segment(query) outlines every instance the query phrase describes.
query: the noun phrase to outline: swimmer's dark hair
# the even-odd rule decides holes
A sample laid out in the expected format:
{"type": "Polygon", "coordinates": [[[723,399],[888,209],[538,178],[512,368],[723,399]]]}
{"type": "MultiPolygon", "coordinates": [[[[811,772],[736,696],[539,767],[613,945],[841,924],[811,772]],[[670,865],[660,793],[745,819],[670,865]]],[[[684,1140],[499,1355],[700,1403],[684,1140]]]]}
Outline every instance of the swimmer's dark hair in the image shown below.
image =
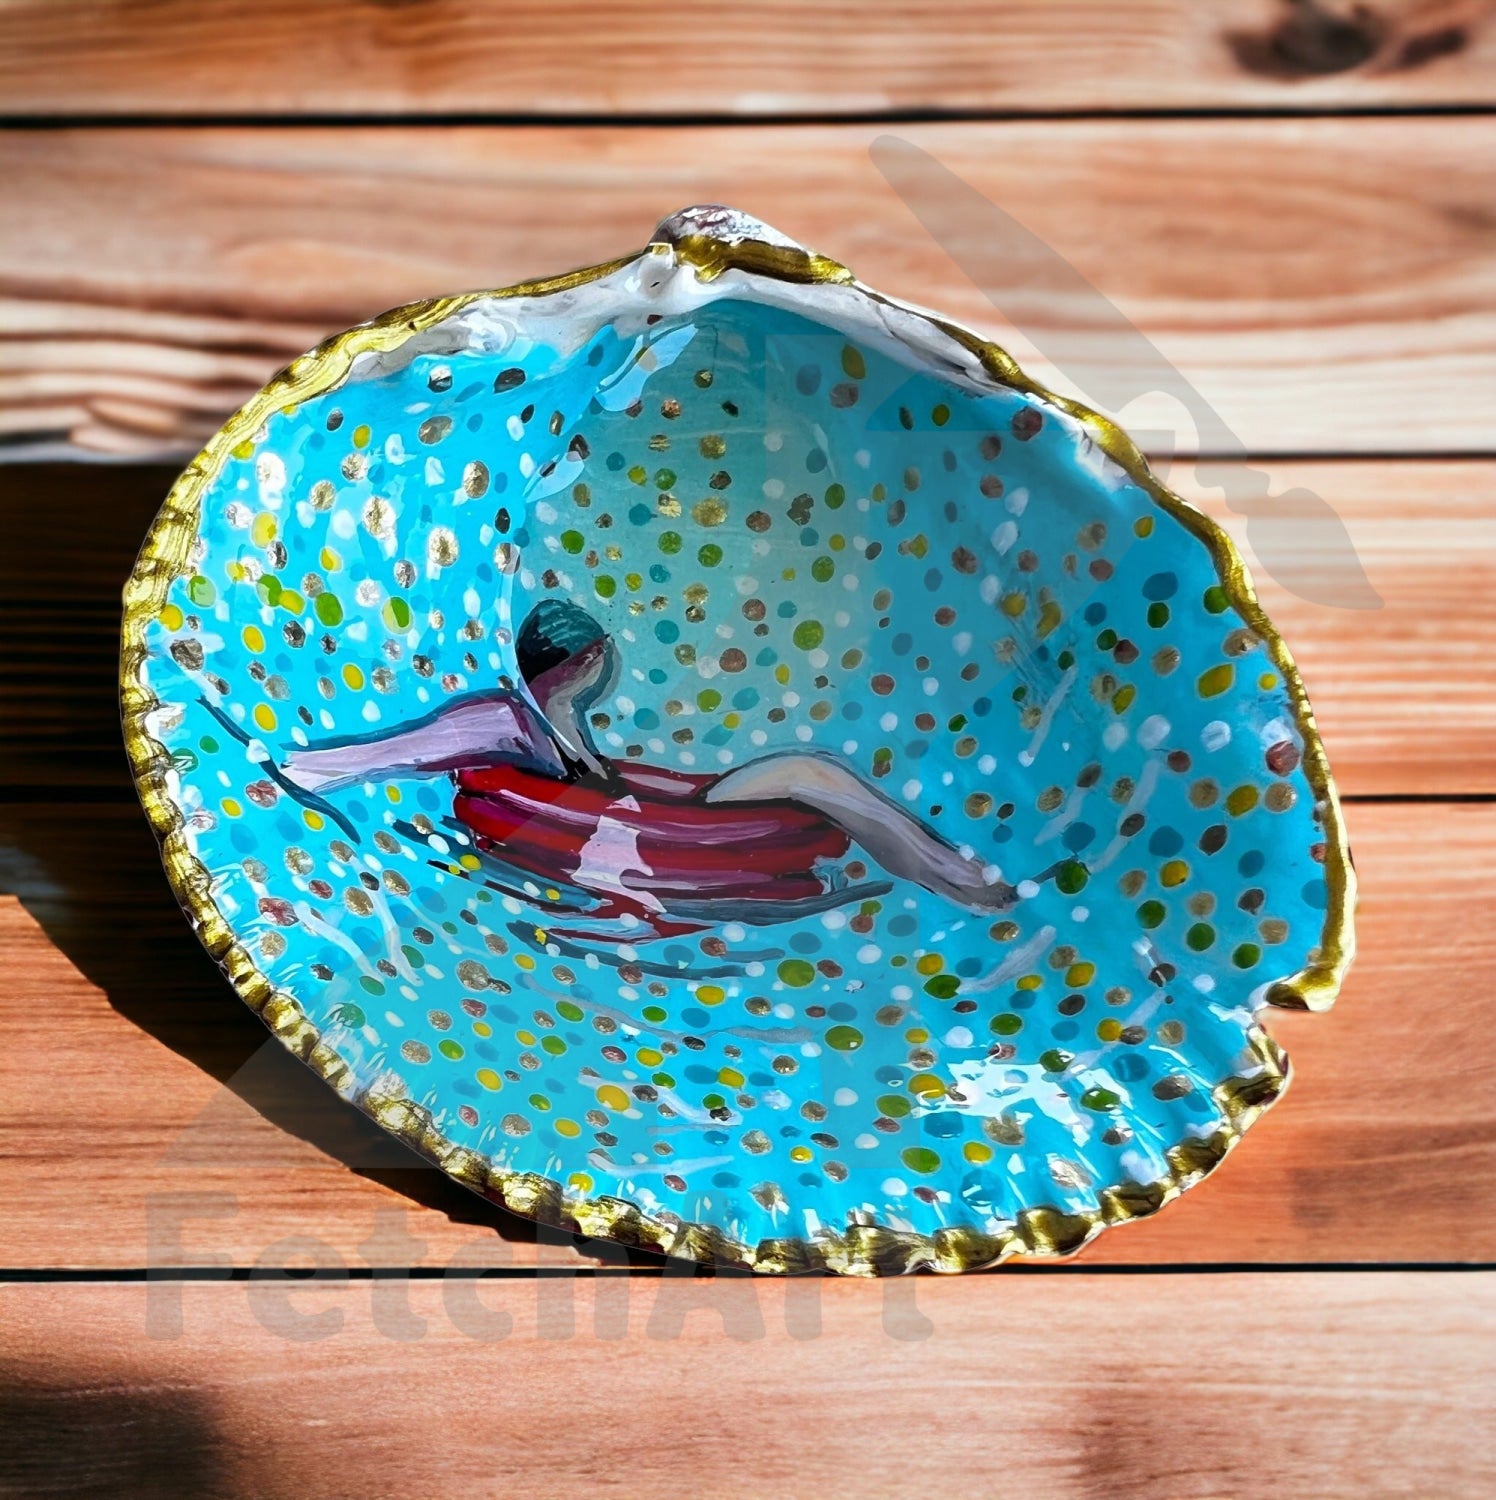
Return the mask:
{"type": "Polygon", "coordinates": [[[537,603],[523,622],[516,641],[516,660],[520,673],[527,683],[605,637],[603,627],[585,610],[567,600],[548,598],[537,603]]]}

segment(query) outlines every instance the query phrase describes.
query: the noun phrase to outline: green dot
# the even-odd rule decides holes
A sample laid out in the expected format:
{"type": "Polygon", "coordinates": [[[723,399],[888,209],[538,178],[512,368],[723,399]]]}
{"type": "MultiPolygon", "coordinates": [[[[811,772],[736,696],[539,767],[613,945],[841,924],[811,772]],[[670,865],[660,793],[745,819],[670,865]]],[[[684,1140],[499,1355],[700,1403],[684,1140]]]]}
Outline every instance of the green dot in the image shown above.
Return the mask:
{"type": "Polygon", "coordinates": [[[259,580],[256,586],[256,590],[262,602],[272,607],[277,607],[280,603],[283,590],[279,578],[272,574],[264,574],[259,580]]]}
{"type": "Polygon", "coordinates": [[[1219,585],[1213,585],[1206,590],[1203,596],[1203,601],[1206,609],[1213,614],[1223,613],[1229,607],[1230,601],[1225,589],[1219,585]]]}
{"type": "Polygon", "coordinates": [[[1216,936],[1214,928],[1208,923],[1200,922],[1192,925],[1185,934],[1186,945],[1193,951],[1202,952],[1208,949],[1214,944],[1216,936]]]}
{"type": "Polygon", "coordinates": [[[940,1169],[941,1161],[939,1155],[932,1148],[921,1146],[912,1146],[904,1149],[901,1153],[901,1158],[904,1164],[910,1171],[926,1175],[932,1174],[940,1169]]]}
{"type": "Polygon", "coordinates": [[[211,607],[216,599],[216,589],[212,581],[199,573],[189,580],[187,587],[188,596],[193,604],[204,608],[211,607]]]}
{"type": "Polygon", "coordinates": [[[409,944],[403,944],[401,950],[402,954],[413,968],[420,969],[425,967],[426,961],[423,953],[417,948],[409,944]]]}
{"type": "Polygon", "coordinates": [[[726,1101],[723,1095],[714,1092],[703,1095],[702,1104],[709,1109],[720,1109],[725,1107],[726,1101]]]}
{"type": "Polygon", "coordinates": [[[677,476],[675,472],[667,468],[662,468],[656,472],[654,479],[656,487],[663,491],[668,490],[676,484],[677,476]]]}
{"type": "Polygon", "coordinates": [[[704,689],[698,693],[697,698],[698,707],[705,712],[711,712],[718,708],[723,700],[720,692],[714,689],[704,689]]]}
{"type": "Polygon", "coordinates": [[[361,987],[368,993],[376,996],[383,995],[386,989],[383,983],[371,976],[363,976],[360,981],[361,987]]]}
{"type": "Polygon", "coordinates": [[[1062,865],[1055,875],[1056,886],[1063,894],[1074,895],[1083,890],[1088,883],[1089,875],[1085,865],[1078,861],[1072,860],[1062,865]]]}
{"type": "Polygon", "coordinates": [[[714,543],[703,544],[698,553],[698,559],[703,567],[715,567],[722,561],[724,554],[722,548],[714,543]]]}
{"type": "Polygon", "coordinates": [[[666,1072],[661,1071],[651,1075],[651,1082],[660,1087],[673,1089],[676,1085],[676,1080],[674,1076],[666,1072]]]}
{"type": "Polygon", "coordinates": [[[445,1057],[452,1061],[460,1060],[464,1054],[464,1049],[459,1043],[451,1039],[444,1039],[438,1045],[439,1052],[445,1057]]]}
{"type": "Polygon", "coordinates": [[[341,1005],[336,1008],[333,1014],[335,1022],[349,1028],[355,1029],[362,1028],[366,1023],[366,1015],[361,1007],[350,1002],[341,1005]]]}
{"type": "Polygon", "coordinates": [[[330,592],[325,591],[316,597],[314,608],[318,620],[325,626],[330,628],[339,625],[344,617],[342,607],[336,596],[330,592]]]}
{"type": "Polygon", "coordinates": [[[594,590],[599,597],[605,599],[611,598],[615,595],[617,588],[617,581],[610,575],[603,574],[598,576],[594,581],[594,590]]]}
{"type": "Polygon", "coordinates": [[[844,486],[839,483],[833,483],[826,488],[825,495],[825,502],[828,508],[835,510],[841,507],[845,502],[846,495],[844,486]]]}
{"type": "Polygon", "coordinates": [[[1041,1054],[1039,1061],[1044,1069],[1051,1072],[1063,1072],[1072,1060],[1072,1055],[1061,1048],[1052,1048],[1041,1054]]]}
{"type": "Polygon", "coordinates": [[[1011,1013],[1000,1013],[991,1020],[990,1028],[996,1035],[1009,1036],[1017,1034],[1023,1027],[1023,1020],[1019,1015],[1011,1013]]]}
{"type": "Polygon", "coordinates": [[[1108,627],[1100,632],[1096,638],[1097,648],[1104,651],[1109,651],[1117,644],[1118,636],[1115,630],[1108,627]]]}
{"type": "Polygon", "coordinates": [[[1154,929],[1161,925],[1165,918],[1166,910],[1162,902],[1155,900],[1150,900],[1142,903],[1137,909],[1137,913],[1140,924],[1146,929],[1154,929]]]}
{"type": "Polygon", "coordinates": [[[960,989],[960,981],[955,974],[938,974],[926,981],[923,989],[935,999],[946,1000],[954,998],[960,989]]]}
{"type": "Polygon", "coordinates": [[[1105,1111],[1115,1108],[1120,1102],[1119,1095],[1111,1090],[1099,1086],[1087,1089],[1082,1095],[1080,1101],[1083,1107],[1095,1111],[1105,1111]]]}
{"type": "Polygon", "coordinates": [[[792,639],[798,649],[809,651],[819,646],[824,638],[824,629],[820,622],[812,619],[800,621],[794,629],[792,639]]]}
{"type": "Polygon", "coordinates": [[[211,736],[204,736],[199,740],[200,747],[206,754],[214,754],[220,749],[219,744],[216,739],[211,736]]]}
{"type": "Polygon", "coordinates": [[[682,537],[678,532],[667,530],[661,534],[658,540],[659,551],[668,555],[673,555],[679,553],[682,547],[682,537]]]}
{"type": "Polygon", "coordinates": [[[1261,955],[1261,950],[1259,946],[1253,943],[1242,943],[1233,952],[1232,961],[1235,966],[1243,969],[1250,968],[1260,961],[1261,955]]]}
{"type": "Polygon", "coordinates": [[[849,1025],[840,1025],[829,1028],[824,1039],[829,1047],[839,1052],[853,1052],[862,1046],[864,1038],[860,1030],[849,1025]]]}
{"type": "Polygon", "coordinates": [[[394,596],[387,601],[382,612],[382,617],[388,629],[403,632],[409,628],[412,617],[410,606],[404,598],[394,596]]]}
{"type": "Polygon", "coordinates": [[[1235,666],[1230,663],[1220,663],[1201,674],[1197,681],[1197,690],[1202,699],[1221,695],[1231,687],[1235,676],[1235,666]]]}
{"type": "Polygon", "coordinates": [[[890,1094],[879,1097],[876,1102],[878,1109],[882,1115],[894,1118],[900,1118],[908,1115],[911,1110],[910,1102],[901,1095],[890,1094]]]}
{"type": "Polygon", "coordinates": [[[560,542],[563,548],[568,554],[576,555],[581,553],[585,545],[585,539],[580,531],[572,530],[567,530],[560,535],[560,542]]]}
{"type": "Polygon", "coordinates": [[[812,563],[811,570],[812,577],[819,582],[829,581],[833,577],[835,570],[835,565],[833,560],[830,556],[824,555],[819,557],[812,563]]]}
{"type": "Polygon", "coordinates": [[[777,969],[778,975],[781,981],[793,987],[804,987],[812,983],[816,976],[816,972],[812,964],[801,958],[787,958],[780,962],[777,969]]]}
{"type": "MultiPolygon", "coordinates": [[[[644,1007],[641,1013],[643,1018],[653,1023],[659,1023],[666,1020],[668,1013],[663,1007],[653,1005],[644,1007]]],[[[558,1010],[565,1014],[564,1008],[558,1005],[558,1010]]]]}
{"type": "Polygon", "coordinates": [[[566,1019],[574,1022],[582,1020],[584,1014],[581,1008],[572,1002],[563,1000],[557,1003],[556,1009],[559,1015],[566,1019]]]}
{"type": "Polygon", "coordinates": [[[1147,623],[1154,628],[1160,628],[1168,623],[1170,616],[1170,611],[1167,604],[1160,601],[1150,604],[1147,613],[1147,623]]]}
{"type": "Polygon", "coordinates": [[[855,380],[860,380],[866,377],[866,363],[862,352],[851,344],[844,346],[841,356],[841,367],[848,377],[855,380]]]}
{"type": "Polygon", "coordinates": [[[564,1054],[567,1049],[565,1042],[559,1037],[551,1034],[543,1037],[540,1044],[542,1049],[550,1055],[557,1056],[564,1054]]]}

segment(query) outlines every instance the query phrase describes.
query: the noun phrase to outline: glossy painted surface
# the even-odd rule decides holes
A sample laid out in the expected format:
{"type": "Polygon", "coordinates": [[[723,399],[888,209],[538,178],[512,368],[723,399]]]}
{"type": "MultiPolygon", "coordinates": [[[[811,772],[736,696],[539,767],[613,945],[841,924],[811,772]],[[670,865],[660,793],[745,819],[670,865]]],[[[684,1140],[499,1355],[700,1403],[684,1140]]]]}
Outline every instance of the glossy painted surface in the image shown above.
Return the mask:
{"type": "Polygon", "coordinates": [[[207,481],[195,550],[147,634],[152,731],[173,761],[169,785],[220,912],[266,978],[292,998],[350,1071],[345,1092],[416,1101],[444,1140],[585,1200],[616,1197],[653,1218],[706,1225],[736,1244],[820,1239],[860,1223],[926,1237],[957,1225],[996,1235],[1034,1208],[1100,1221],[1108,1193],[1181,1180],[1175,1152],[1229,1130],[1234,1097],[1274,1067],[1254,1020],[1269,987],[1309,961],[1331,906],[1300,723],[1277,664],[1236,610],[1206,547],[1106,454],[1088,427],[1038,397],[988,383],[885,325],[860,290],[828,286],[767,294],[768,278],[732,273],[713,283],[639,262],[588,288],[479,309],[267,421],[207,481]],[[330,748],[377,746],[477,704],[500,704],[524,730],[488,755],[318,784],[297,769],[330,748]],[[613,671],[579,707],[587,744],[557,747],[516,646],[529,620],[553,622],[543,666],[605,636],[613,671]]]}

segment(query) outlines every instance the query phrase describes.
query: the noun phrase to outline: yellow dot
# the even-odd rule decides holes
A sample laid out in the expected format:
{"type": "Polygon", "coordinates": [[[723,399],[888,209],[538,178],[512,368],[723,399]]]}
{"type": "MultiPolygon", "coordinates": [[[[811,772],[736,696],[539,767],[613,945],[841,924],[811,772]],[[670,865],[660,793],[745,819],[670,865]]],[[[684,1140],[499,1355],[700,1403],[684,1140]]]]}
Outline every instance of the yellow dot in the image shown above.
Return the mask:
{"type": "Polygon", "coordinates": [[[364,675],[362,671],[356,664],[350,663],[344,665],[341,675],[346,685],[351,689],[356,691],[361,689],[364,684],[364,675]]]}
{"type": "Polygon", "coordinates": [[[725,1067],[719,1070],[717,1081],[725,1086],[736,1089],[742,1088],[745,1082],[744,1074],[735,1069],[725,1067]]]}
{"type": "Polygon", "coordinates": [[[1258,679],[1259,689],[1266,691],[1275,688],[1278,684],[1278,678],[1276,674],[1272,672],[1264,672],[1258,679]]]}
{"type": "Polygon", "coordinates": [[[697,999],[703,1004],[709,1006],[715,1006],[721,1004],[726,998],[726,991],[720,986],[708,984],[703,984],[698,987],[695,993],[697,999]]]}
{"type": "Polygon", "coordinates": [[[492,1028],[489,1023],[482,1021],[474,1022],[473,1029],[474,1033],[481,1037],[486,1038],[492,1035],[492,1028]]]}
{"type": "Polygon", "coordinates": [[[180,629],[184,622],[184,614],[176,604],[167,604],[161,611],[159,617],[160,622],[166,629],[174,631],[180,629]]]}
{"type": "Polygon", "coordinates": [[[1029,974],[1019,978],[1016,983],[1019,990],[1037,990],[1042,986],[1043,980],[1040,974],[1029,974]]]}
{"type": "Polygon", "coordinates": [[[235,445],[231,451],[234,458],[239,459],[248,459],[254,454],[254,441],[246,439],[235,445]]]}
{"type": "Polygon", "coordinates": [[[303,810],[303,820],[307,827],[313,831],[320,831],[325,825],[325,820],[321,815],[311,810],[303,810]]]}
{"type": "Polygon", "coordinates": [[[516,1032],[516,1038],[522,1045],[529,1046],[535,1045],[536,1037],[534,1033],[526,1029],[521,1029],[516,1032]]]}
{"type": "Polygon", "coordinates": [[[490,1068],[482,1068],[477,1071],[476,1077],[478,1082],[486,1089],[493,1091],[499,1091],[502,1087],[502,1079],[496,1071],[490,1068]]]}
{"type": "Polygon", "coordinates": [[[1110,1043],[1119,1039],[1123,1030],[1122,1023],[1114,1017],[1108,1017],[1098,1023],[1096,1034],[1101,1041],[1110,1043]]]}
{"type": "Polygon", "coordinates": [[[402,794],[400,788],[396,786],[390,785],[385,788],[385,794],[388,801],[392,804],[399,804],[402,799],[402,794]]]}
{"type": "Polygon", "coordinates": [[[593,1190],[594,1182],[590,1175],[581,1172],[571,1174],[567,1180],[567,1185],[580,1193],[587,1193],[593,1190]]]}
{"type": "Polygon", "coordinates": [[[963,1149],[963,1155],[969,1163],[979,1165],[991,1160],[993,1153],[992,1148],[981,1142],[972,1141],[966,1143],[963,1149]]]}
{"type": "Polygon", "coordinates": [[[1189,877],[1189,867],[1184,860],[1175,859],[1167,862],[1160,869],[1160,883],[1167,888],[1176,887],[1184,883],[1189,877]]]}
{"type": "Polygon", "coordinates": [[[1240,816],[1253,809],[1259,801],[1259,794],[1257,788],[1248,784],[1244,784],[1231,791],[1226,800],[1227,811],[1233,816],[1240,816]]]}
{"type": "Polygon", "coordinates": [[[554,1127],[558,1134],[568,1138],[575,1138],[581,1134],[581,1127],[574,1121],[565,1118],[556,1120],[554,1127]]]}
{"type": "Polygon", "coordinates": [[[527,971],[533,971],[536,966],[534,958],[530,955],[525,953],[515,955],[514,962],[518,967],[527,971]]]}
{"type": "Polygon", "coordinates": [[[791,1160],[798,1163],[809,1162],[813,1157],[813,1151],[808,1147],[801,1144],[792,1148],[790,1154],[791,1160]]]}
{"type": "Polygon", "coordinates": [[[561,900],[561,893],[556,888],[547,888],[544,893],[547,900],[556,901],[561,900]]]}
{"type": "Polygon", "coordinates": [[[732,712],[727,714],[723,718],[723,725],[730,730],[739,727],[741,720],[739,713],[732,712]]]}
{"type": "Polygon", "coordinates": [[[1135,522],[1133,528],[1135,535],[1141,538],[1145,538],[1151,535],[1155,526],[1154,518],[1150,516],[1142,516],[1135,522]]]}
{"type": "Polygon", "coordinates": [[[1065,974],[1065,983],[1072,988],[1078,988],[1087,985],[1094,979],[1096,970],[1093,963],[1083,961],[1070,965],[1065,974]]]}
{"type": "Polygon", "coordinates": [[[790,670],[787,664],[782,663],[775,667],[775,674],[776,681],[783,685],[787,684],[790,679],[790,670]]]}
{"type": "Polygon", "coordinates": [[[323,548],[320,553],[319,560],[321,567],[325,570],[331,572],[339,571],[343,564],[340,556],[333,548],[323,548]]]}
{"type": "Polygon", "coordinates": [[[932,975],[938,973],[943,967],[943,957],[936,953],[927,953],[918,958],[915,965],[917,972],[923,975],[932,975]]]}
{"type": "Polygon", "coordinates": [[[459,857],[459,863],[461,867],[469,871],[475,871],[481,868],[481,862],[477,855],[466,853],[459,857]]]}
{"type": "Polygon", "coordinates": [[[298,616],[305,612],[306,605],[304,597],[297,591],[289,589],[283,589],[278,602],[279,607],[293,616],[298,616]]]}
{"type": "Polygon", "coordinates": [[[1027,597],[1020,592],[1011,592],[1002,598],[1000,606],[1004,614],[1011,618],[1016,618],[1024,613],[1027,603],[1027,597]]]}
{"type": "Polygon", "coordinates": [[[225,570],[231,581],[243,581],[247,576],[246,569],[239,562],[230,560],[226,565],[225,570]]]}
{"type": "Polygon", "coordinates": [[[371,427],[367,424],[361,424],[354,429],[351,438],[356,449],[364,449],[368,444],[372,435],[371,427]]]}
{"type": "Polygon", "coordinates": [[[612,1084],[604,1084],[596,1090],[596,1099],[604,1108],[615,1111],[626,1111],[629,1107],[629,1098],[620,1087],[612,1084]]]}
{"type": "Polygon", "coordinates": [[[911,1078],[908,1086],[911,1091],[924,1098],[943,1097],[946,1091],[944,1082],[933,1073],[920,1073],[911,1078]]]}
{"type": "Polygon", "coordinates": [[[640,1047],[636,1053],[636,1058],[641,1065],[649,1067],[659,1067],[664,1061],[663,1054],[656,1049],[647,1047],[640,1047]]]}
{"type": "Polygon", "coordinates": [[[221,809],[228,817],[239,817],[243,810],[241,805],[235,798],[227,797],[221,801],[221,809]]]}
{"type": "Polygon", "coordinates": [[[274,731],[277,726],[276,716],[271,708],[267,705],[262,703],[255,706],[252,716],[254,722],[257,727],[267,732],[274,731]]]}
{"type": "Polygon", "coordinates": [[[257,546],[264,547],[274,540],[278,529],[276,518],[268,512],[261,512],[254,519],[251,526],[251,539],[257,546]]]}
{"type": "Polygon", "coordinates": [[[923,1028],[915,1027],[905,1032],[905,1040],[912,1045],[922,1045],[929,1041],[929,1032],[923,1028]]]}

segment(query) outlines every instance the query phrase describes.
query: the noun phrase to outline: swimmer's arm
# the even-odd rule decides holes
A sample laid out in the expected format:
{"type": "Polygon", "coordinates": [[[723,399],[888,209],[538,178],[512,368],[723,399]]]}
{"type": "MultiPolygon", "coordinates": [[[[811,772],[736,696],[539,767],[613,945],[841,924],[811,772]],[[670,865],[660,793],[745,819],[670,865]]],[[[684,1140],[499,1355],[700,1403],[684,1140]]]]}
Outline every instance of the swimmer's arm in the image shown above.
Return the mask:
{"type": "Polygon", "coordinates": [[[529,705],[511,694],[475,697],[460,701],[419,722],[381,737],[368,736],[312,748],[294,750],[286,757],[282,770],[287,779],[307,791],[319,793],[359,781],[388,777],[429,775],[510,762],[558,775],[564,774],[564,765],[542,721],[529,705]]]}
{"type": "Polygon", "coordinates": [[[837,762],[815,755],[786,754],[767,758],[728,773],[706,790],[706,801],[716,803],[750,800],[788,800],[815,809],[850,836],[891,874],[906,878],[959,904],[981,910],[1006,911],[1017,900],[1016,891],[975,858],[970,859],[837,762]]]}

